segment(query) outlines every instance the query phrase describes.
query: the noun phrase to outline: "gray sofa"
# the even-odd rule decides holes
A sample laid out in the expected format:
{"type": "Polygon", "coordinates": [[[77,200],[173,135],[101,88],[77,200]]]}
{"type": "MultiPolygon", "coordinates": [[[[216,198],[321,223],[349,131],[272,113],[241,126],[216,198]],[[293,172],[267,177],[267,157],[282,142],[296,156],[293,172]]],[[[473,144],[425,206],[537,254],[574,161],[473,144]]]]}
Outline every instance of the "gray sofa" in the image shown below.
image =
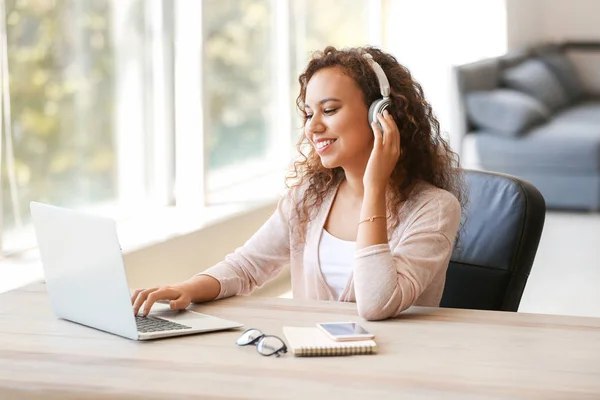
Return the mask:
{"type": "MultiPolygon", "coordinates": [[[[478,168],[506,173],[520,177],[534,184],[543,195],[549,208],[600,210],[600,95],[587,87],[573,61],[572,52],[596,52],[600,56],[600,43],[581,42],[541,46],[465,65],[456,66],[454,70],[458,91],[458,111],[463,138],[461,154],[470,146],[475,155],[478,168]]],[[[469,161],[467,167],[474,167],[473,162],[469,161]]]]}

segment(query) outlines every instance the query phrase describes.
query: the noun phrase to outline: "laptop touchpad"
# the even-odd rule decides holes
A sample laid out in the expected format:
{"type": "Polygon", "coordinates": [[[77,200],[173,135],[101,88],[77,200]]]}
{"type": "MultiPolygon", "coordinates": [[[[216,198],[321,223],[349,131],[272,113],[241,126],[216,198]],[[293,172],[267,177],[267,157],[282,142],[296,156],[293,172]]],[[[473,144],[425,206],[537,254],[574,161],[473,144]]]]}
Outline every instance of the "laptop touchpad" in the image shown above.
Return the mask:
{"type": "Polygon", "coordinates": [[[196,321],[200,319],[209,318],[213,318],[207,315],[198,313],[193,311],[185,310],[172,310],[167,306],[159,305],[162,307],[156,307],[156,310],[151,312],[150,315],[151,316],[162,318],[181,323],[184,323],[189,320],[196,321]]]}

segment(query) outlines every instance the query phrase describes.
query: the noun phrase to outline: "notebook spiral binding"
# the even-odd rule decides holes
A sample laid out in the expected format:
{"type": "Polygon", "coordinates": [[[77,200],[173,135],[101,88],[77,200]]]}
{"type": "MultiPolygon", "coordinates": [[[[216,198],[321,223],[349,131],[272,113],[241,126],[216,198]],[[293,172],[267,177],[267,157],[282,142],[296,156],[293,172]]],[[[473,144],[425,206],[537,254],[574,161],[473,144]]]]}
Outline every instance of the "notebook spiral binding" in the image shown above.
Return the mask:
{"type": "Polygon", "coordinates": [[[372,354],[376,353],[376,346],[353,346],[351,347],[301,347],[297,355],[309,357],[314,356],[334,356],[357,355],[361,355],[372,354]]]}

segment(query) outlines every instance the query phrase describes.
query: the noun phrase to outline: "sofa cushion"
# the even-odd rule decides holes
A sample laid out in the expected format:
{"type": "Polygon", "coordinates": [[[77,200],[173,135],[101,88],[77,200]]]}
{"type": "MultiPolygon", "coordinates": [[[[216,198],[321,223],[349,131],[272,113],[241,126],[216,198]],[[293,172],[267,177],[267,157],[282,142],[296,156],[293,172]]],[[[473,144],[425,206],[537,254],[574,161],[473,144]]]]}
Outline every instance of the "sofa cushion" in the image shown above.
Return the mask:
{"type": "Polygon", "coordinates": [[[583,125],[589,125],[593,124],[600,125],[600,99],[595,100],[591,100],[579,103],[566,109],[562,110],[553,117],[553,123],[558,124],[568,123],[574,125],[582,124],[583,125]]]}
{"type": "Polygon", "coordinates": [[[569,100],[561,84],[545,63],[537,59],[531,59],[522,63],[504,70],[502,76],[502,81],[504,85],[510,88],[521,91],[537,99],[547,106],[552,112],[564,107],[569,104],[569,100]]]}
{"type": "Polygon", "coordinates": [[[571,102],[573,103],[578,101],[584,97],[585,91],[573,64],[564,52],[560,51],[552,51],[548,52],[545,52],[540,55],[540,59],[549,67],[556,76],[562,85],[565,92],[571,102]]]}
{"type": "Polygon", "coordinates": [[[490,91],[478,91],[469,93],[466,98],[467,113],[471,121],[475,126],[501,134],[508,136],[518,136],[532,127],[544,122],[549,118],[550,114],[549,110],[541,103],[537,99],[518,91],[507,89],[497,89],[490,91]]]}
{"type": "Polygon", "coordinates": [[[553,171],[558,171],[563,174],[574,173],[587,173],[598,174],[600,170],[600,124],[593,121],[569,121],[568,116],[534,128],[527,134],[514,138],[503,137],[494,133],[482,131],[477,132],[476,139],[477,152],[482,165],[486,169],[494,169],[499,166],[509,166],[513,168],[522,168],[528,171],[544,171],[549,174],[553,171]]]}

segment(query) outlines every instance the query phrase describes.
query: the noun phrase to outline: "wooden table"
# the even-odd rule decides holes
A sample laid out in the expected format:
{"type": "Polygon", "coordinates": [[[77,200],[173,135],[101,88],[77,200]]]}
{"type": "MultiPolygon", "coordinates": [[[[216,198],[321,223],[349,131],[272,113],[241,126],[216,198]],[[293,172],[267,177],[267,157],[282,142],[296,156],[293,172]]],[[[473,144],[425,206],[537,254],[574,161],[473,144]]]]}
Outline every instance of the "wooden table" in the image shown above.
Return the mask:
{"type": "Polygon", "coordinates": [[[310,326],[323,321],[358,321],[375,334],[379,347],[379,355],[301,358],[288,354],[278,358],[260,356],[254,347],[237,347],[235,341],[241,331],[220,332],[146,342],[136,342],[55,318],[51,313],[44,284],[36,284],[0,295],[0,399],[105,399],[280,398],[329,399],[427,398],[439,399],[520,398],[558,399],[600,398],[600,319],[589,318],[413,307],[397,319],[380,322],[366,322],[357,317],[354,304],[253,297],[249,298],[233,298],[195,307],[198,311],[235,320],[270,334],[282,335],[282,326],[310,326]]]}

